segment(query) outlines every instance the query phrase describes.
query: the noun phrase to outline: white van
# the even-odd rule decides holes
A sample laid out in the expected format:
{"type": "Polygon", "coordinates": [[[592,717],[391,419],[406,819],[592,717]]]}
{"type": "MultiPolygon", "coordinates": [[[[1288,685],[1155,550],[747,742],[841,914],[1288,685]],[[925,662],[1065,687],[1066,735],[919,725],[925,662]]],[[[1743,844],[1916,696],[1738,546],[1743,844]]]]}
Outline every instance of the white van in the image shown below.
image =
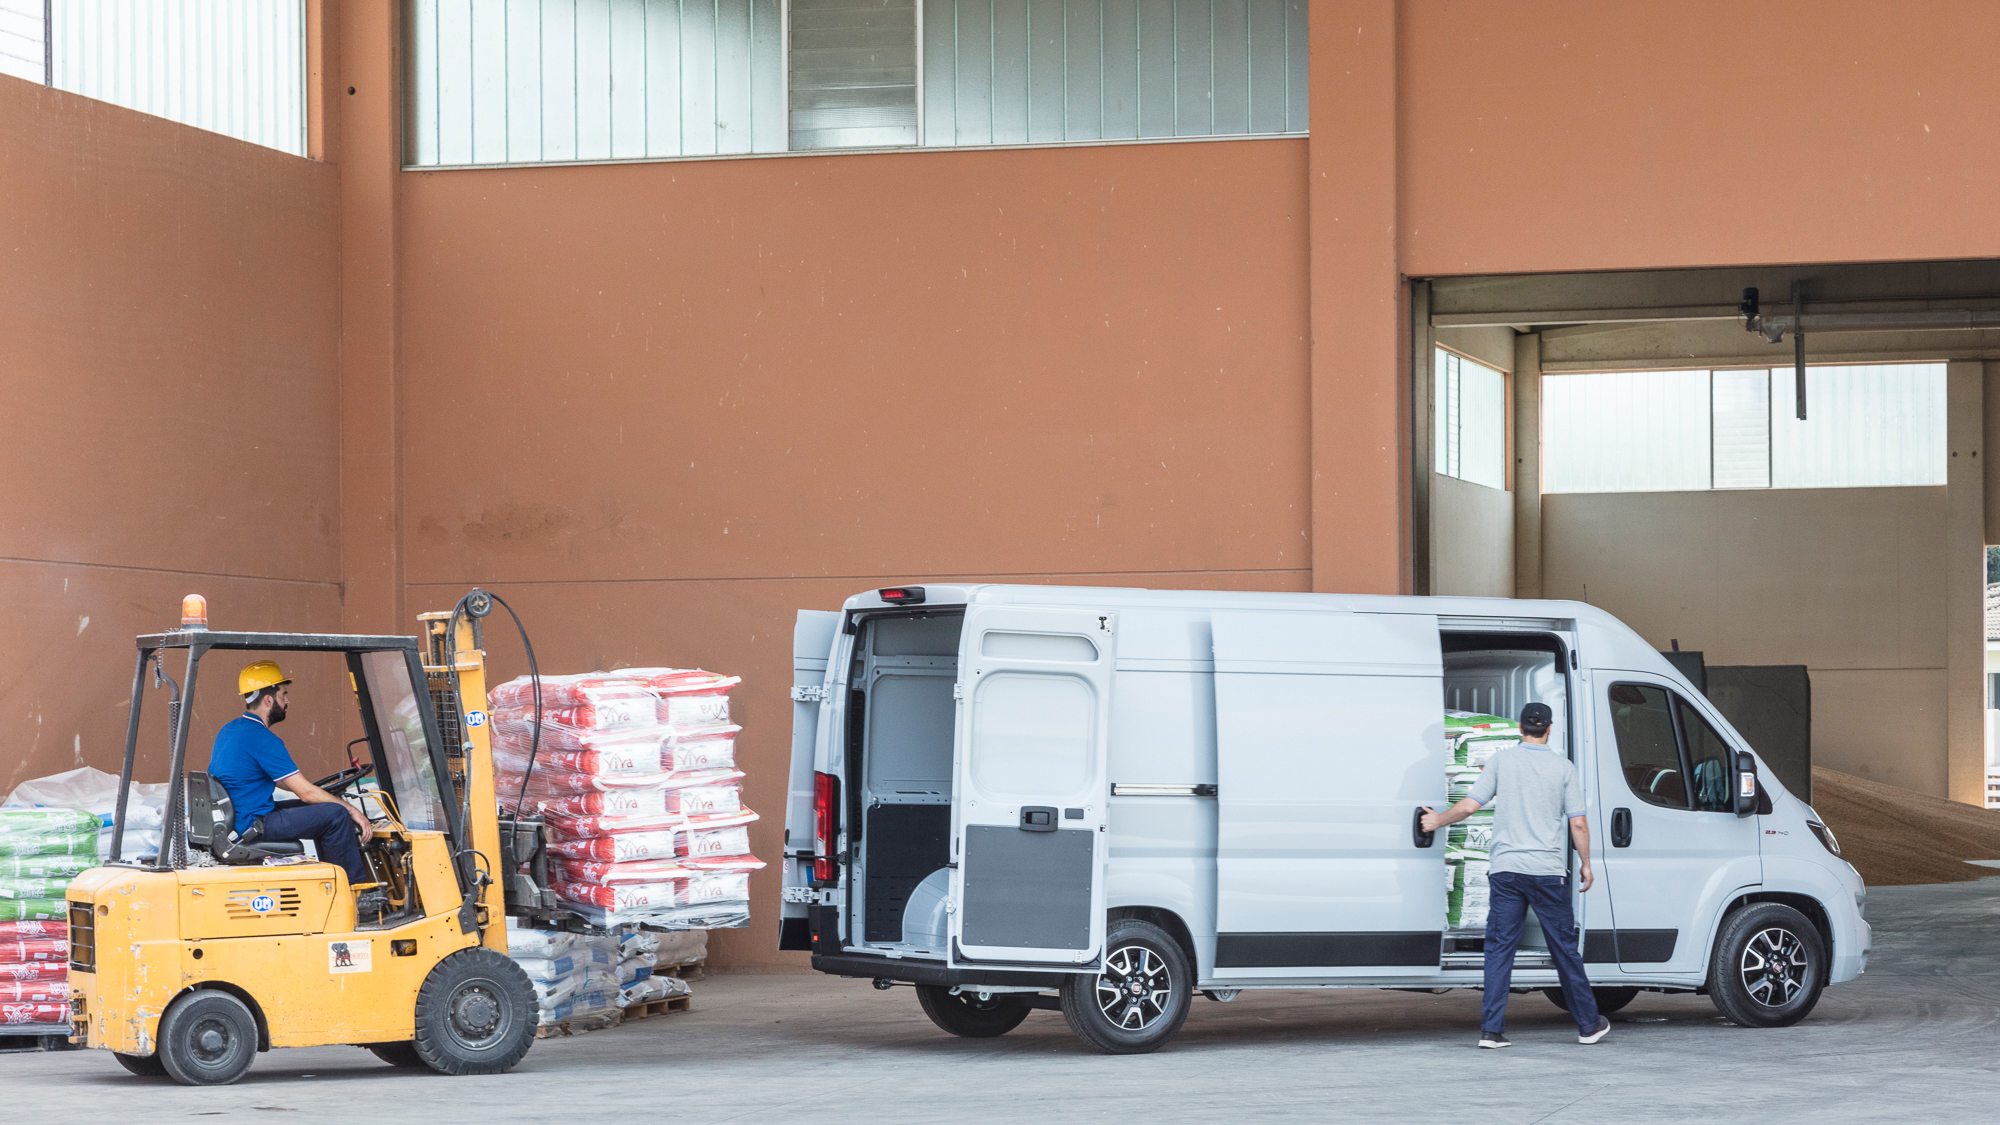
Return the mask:
{"type": "MultiPolygon", "coordinates": [[[[1721,716],[1642,638],[1605,612],[1575,602],[987,585],[927,585],[853,596],[840,612],[800,611],[795,640],[794,738],[783,877],[781,948],[810,951],[821,972],[916,986],[924,1010],[942,1030],[971,1037],[1004,1034],[1035,1008],[1060,1009],[1079,1038],[1107,1052],[1152,1051],[1175,1035],[1196,993],[1225,1002],[1247,988],[1371,987],[1433,989],[1481,985],[1483,929],[1447,927],[1445,848],[1419,830],[1419,806],[1447,807],[1445,711],[1515,716],[1528,701],[1549,703],[1557,717],[1551,740],[1577,763],[1588,795],[1596,887],[1574,897],[1585,959],[1602,1008],[1616,1011],[1640,991],[1705,992],[1739,1025],[1784,1026],[1804,1018],[1825,986],[1859,976],[1870,948],[1862,881],[1812,809],[1786,792],[1721,716]]],[[[1561,996],[1544,937],[1531,926],[1512,980],[1561,996]]]]}

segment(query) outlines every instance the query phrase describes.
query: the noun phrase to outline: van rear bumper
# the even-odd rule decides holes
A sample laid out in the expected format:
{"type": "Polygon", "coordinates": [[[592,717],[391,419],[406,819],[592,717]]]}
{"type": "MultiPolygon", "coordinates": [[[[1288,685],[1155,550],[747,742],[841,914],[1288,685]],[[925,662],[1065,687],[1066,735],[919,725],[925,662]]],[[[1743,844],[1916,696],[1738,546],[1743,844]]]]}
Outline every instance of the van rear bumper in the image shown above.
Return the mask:
{"type": "Polygon", "coordinates": [[[1054,989],[1061,986],[1066,975],[1058,973],[1045,974],[1005,971],[954,969],[937,962],[915,962],[903,959],[844,953],[829,955],[814,954],[811,965],[816,971],[848,977],[889,980],[920,985],[998,985],[1054,989]]]}

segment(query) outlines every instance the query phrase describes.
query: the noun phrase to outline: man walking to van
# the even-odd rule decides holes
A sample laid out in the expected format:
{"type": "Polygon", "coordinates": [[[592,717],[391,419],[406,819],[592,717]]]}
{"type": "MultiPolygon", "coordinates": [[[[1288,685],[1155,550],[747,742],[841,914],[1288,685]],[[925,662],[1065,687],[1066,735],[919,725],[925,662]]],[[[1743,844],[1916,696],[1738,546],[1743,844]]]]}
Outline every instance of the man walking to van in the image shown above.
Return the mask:
{"type": "Polygon", "coordinates": [[[1554,716],[1547,704],[1529,703],[1521,712],[1522,743],[1494,753],[1467,797],[1442,814],[1425,807],[1422,828],[1430,833],[1461,821],[1497,799],[1489,872],[1490,902],[1484,947],[1484,983],[1480,1048],[1496,1049],[1512,1045],[1504,1033],[1504,1015],[1510,992],[1512,970],[1528,907],[1532,906],[1549,943],[1569,1012],[1576,1018],[1581,1044],[1595,1044],[1609,1032],[1609,1021],[1600,1015],[1579,954],[1577,932],[1570,904],[1564,836],[1564,820],[1580,860],[1580,891],[1588,891],[1593,883],[1585,802],[1574,765],[1547,743],[1554,716]]]}

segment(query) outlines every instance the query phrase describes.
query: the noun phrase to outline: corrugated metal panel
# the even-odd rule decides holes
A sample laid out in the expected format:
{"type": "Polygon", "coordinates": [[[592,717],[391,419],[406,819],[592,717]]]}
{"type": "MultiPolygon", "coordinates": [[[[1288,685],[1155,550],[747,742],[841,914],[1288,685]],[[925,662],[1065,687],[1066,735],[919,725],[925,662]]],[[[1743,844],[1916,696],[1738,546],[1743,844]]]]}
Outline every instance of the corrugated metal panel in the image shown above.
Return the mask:
{"type": "Polygon", "coordinates": [[[405,162],[414,166],[465,165],[776,152],[787,149],[781,0],[411,0],[408,6],[409,107],[405,162]]]}
{"type": "Polygon", "coordinates": [[[1699,490],[1710,488],[1710,372],[1705,370],[1545,375],[1541,383],[1544,491],[1549,493],[1699,490]]]}
{"type": "Polygon", "coordinates": [[[792,149],[905,146],[917,144],[918,35],[916,0],[790,0],[790,136],[792,149]]]}
{"type": "Polygon", "coordinates": [[[1306,0],[923,0],[923,144],[949,146],[1306,132],[1306,0]]]}
{"type": "Polygon", "coordinates": [[[1794,376],[1789,369],[1778,369],[1773,380],[1772,486],[1783,488],[1873,487],[1945,485],[1947,477],[1946,382],[1944,363],[1808,367],[1807,371],[1808,421],[1796,420],[1794,376]]]}
{"type": "Polygon", "coordinates": [[[1768,487],[1771,483],[1771,382],[1769,370],[1717,370],[1711,375],[1712,421],[1712,487],[1719,489],[1768,487]]]}
{"type": "Polygon", "coordinates": [[[44,0],[0,0],[0,73],[38,83],[46,82],[44,0]]]}
{"type": "Polygon", "coordinates": [[[59,88],[298,155],[306,152],[304,0],[54,0],[52,7],[53,84],[59,88]]]}
{"type": "Polygon", "coordinates": [[[1503,372],[1439,348],[1434,355],[1434,470],[1439,473],[1504,491],[1506,487],[1506,380],[1503,372]]]}

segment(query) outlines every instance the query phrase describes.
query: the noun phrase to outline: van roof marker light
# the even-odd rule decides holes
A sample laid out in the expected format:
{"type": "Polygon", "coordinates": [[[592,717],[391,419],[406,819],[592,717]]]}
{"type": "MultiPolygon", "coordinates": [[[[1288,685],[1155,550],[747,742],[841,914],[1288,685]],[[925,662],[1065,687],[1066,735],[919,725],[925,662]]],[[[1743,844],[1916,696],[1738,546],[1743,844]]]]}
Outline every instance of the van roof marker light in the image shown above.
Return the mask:
{"type": "Polygon", "coordinates": [[[887,604],[922,604],[925,600],[925,590],[921,585],[880,589],[877,596],[887,604]]]}

